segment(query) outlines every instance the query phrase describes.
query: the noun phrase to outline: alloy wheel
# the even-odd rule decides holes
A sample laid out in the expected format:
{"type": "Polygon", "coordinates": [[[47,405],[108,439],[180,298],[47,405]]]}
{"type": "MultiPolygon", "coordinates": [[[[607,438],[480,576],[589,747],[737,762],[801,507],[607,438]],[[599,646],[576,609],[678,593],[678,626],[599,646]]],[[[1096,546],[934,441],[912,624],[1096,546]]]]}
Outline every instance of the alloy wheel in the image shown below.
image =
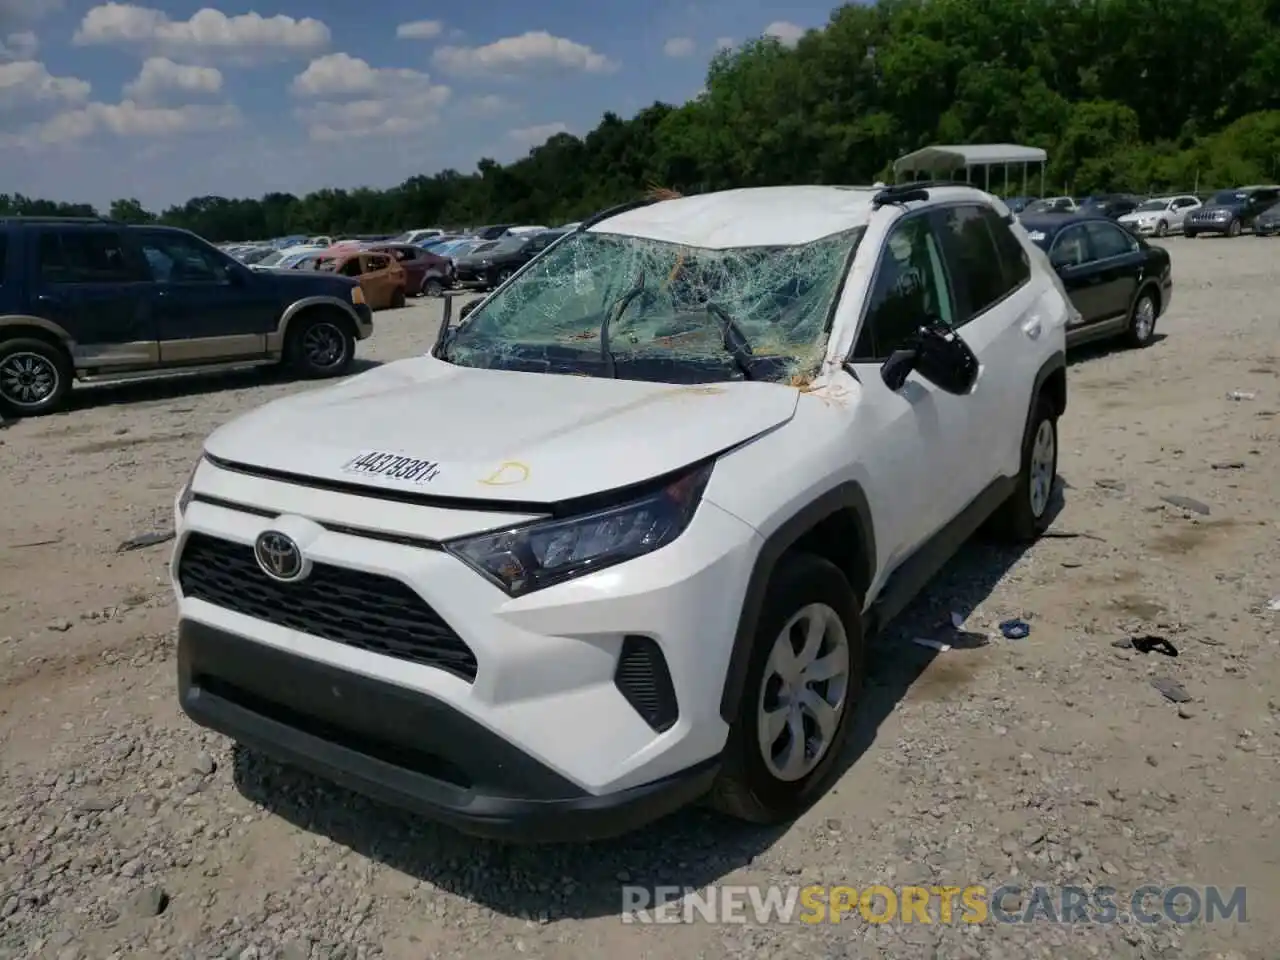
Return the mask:
{"type": "Polygon", "coordinates": [[[15,408],[34,408],[44,402],[56,392],[60,384],[60,375],[55,365],[47,358],[37,353],[24,351],[10,354],[0,361],[0,396],[15,408]]]}

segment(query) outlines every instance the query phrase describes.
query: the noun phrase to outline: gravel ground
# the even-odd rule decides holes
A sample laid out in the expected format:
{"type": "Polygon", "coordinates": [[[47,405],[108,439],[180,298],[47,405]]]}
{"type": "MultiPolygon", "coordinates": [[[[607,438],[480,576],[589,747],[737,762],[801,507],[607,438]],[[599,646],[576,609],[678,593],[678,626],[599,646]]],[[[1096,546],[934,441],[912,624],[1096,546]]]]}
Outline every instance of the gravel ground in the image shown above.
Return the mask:
{"type": "MultiPolygon", "coordinates": [[[[1053,535],[1021,555],[970,545],[880,645],[846,774],[809,814],[783,832],[751,831],[690,810],[623,841],[578,848],[508,848],[467,839],[358,798],[248,753],[184,720],[174,702],[173,608],[165,577],[168,545],[118,552],[126,538],[168,527],[171,500],[212,427],[273,397],[308,387],[256,372],[80,390],[70,413],[0,429],[5,508],[0,514],[0,958],[444,958],[448,957],[783,958],[1274,957],[1280,922],[1262,906],[1280,887],[1280,687],[1278,615],[1268,605],[1279,594],[1280,306],[1275,297],[1279,245],[1248,238],[1172,242],[1176,301],[1157,329],[1166,336],[1145,352],[1086,350],[1070,367],[1070,410],[1062,425],[1064,504],[1053,535]],[[620,922],[621,884],[998,884],[1248,886],[1247,923],[1028,925],[627,925],[620,922]],[[957,613],[990,644],[938,653],[910,643],[957,613]],[[1142,634],[1161,634],[1177,646],[1178,658],[1116,646],[1142,634]],[[1029,638],[1005,641],[994,625],[1018,615],[1032,626],[1029,638]],[[1152,682],[1177,681],[1190,699],[1172,703],[1152,682]]],[[[370,363],[413,354],[430,344],[439,304],[417,304],[382,315],[361,356],[370,363]]]]}

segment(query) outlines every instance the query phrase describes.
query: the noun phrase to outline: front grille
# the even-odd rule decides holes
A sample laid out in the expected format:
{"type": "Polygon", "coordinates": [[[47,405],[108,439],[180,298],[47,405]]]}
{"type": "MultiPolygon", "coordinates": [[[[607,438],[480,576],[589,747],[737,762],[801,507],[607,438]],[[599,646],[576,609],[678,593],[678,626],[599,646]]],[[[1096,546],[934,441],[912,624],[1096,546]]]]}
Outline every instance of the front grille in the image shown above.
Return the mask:
{"type": "Polygon", "coordinates": [[[257,564],[252,547],[193,532],[188,536],[179,561],[178,580],[184,595],[260,620],[359,649],[440,669],[473,683],[478,670],[474,653],[429,604],[407,585],[393,578],[316,562],[306,580],[284,584],[267,577],[257,564]]]}
{"type": "Polygon", "coordinates": [[[678,705],[669,669],[660,647],[654,639],[644,636],[630,635],[625,637],[614,678],[617,689],[633,708],[655,731],[661,733],[673,727],[678,718],[678,705]]]}

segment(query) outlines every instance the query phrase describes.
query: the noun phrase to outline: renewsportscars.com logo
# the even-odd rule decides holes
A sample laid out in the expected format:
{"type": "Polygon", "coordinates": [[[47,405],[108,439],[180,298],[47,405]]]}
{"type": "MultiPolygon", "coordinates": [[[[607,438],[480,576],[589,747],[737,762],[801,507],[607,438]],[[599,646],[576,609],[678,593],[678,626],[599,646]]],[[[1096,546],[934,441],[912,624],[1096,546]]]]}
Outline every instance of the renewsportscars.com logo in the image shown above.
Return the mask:
{"type": "Polygon", "coordinates": [[[1142,924],[1247,921],[1246,888],[1144,885],[1124,894],[1112,887],[986,886],[820,886],[767,887],[722,885],[702,888],[623,886],[621,919],[624,923],[675,924],[684,923],[833,924],[842,922],[936,924],[1037,923],[1142,924]]]}

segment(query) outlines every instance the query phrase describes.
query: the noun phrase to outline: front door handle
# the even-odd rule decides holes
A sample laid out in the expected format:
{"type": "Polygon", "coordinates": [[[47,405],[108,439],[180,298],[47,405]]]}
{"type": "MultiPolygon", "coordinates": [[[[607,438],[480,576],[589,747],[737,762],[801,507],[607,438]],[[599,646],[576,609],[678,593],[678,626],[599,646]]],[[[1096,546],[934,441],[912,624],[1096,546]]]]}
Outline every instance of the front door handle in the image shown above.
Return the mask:
{"type": "Polygon", "coordinates": [[[1039,317],[1033,317],[1022,324],[1022,330],[1030,339],[1037,339],[1041,334],[1043,327],[1042,323],[1039,317]]]}
{"type": "Polygon", "coordinates": [[[37,295],[36,300],[39,303],[50,305],[60,305],[64,302],[61,298],[55,295],[46,293],[37,295]]]}

